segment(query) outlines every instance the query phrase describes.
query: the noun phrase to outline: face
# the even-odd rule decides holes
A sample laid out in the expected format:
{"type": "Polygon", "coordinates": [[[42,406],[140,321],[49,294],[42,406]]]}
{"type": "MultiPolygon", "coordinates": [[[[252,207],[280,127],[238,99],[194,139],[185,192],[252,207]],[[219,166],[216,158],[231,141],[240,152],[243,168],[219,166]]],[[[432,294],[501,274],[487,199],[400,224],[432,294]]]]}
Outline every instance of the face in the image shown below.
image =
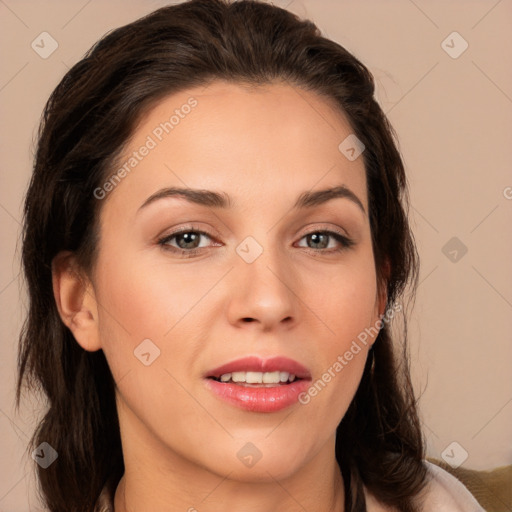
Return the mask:
{"type": "Polygon", "coordinates": [[[93,347],[103,349],[117,385],[117,400],[124,451],[141,463],[155,460],[160,468],[194,467],[240,480],[286,478],[322,454],[334,457],[335,431],[356,392],[372,338],[361,344],[357,337],[377,321],[384,305],[377,292],[368,211],[365,172],[362,157],[349,161],[337,147],[353,132],[344,117],[316,94],[278,83],[251,89],[218,81],[206,87],[194,88],[164,99],[141,121],[116,169],[125,170],[95,193],[101,203],[99,254],[92,277],[92,292],[97,306],[93,347]],[[211,191],[217,194],[187,196],[172,194],[171,188],[211,191]],[[232,367],[219,368],[248,356],[254,358],[232,367]],[[275,383],[276,372],[282,372],[287,383],[275,383]],[[312,195],[336,187],[339,193],[312,195]],[[292,384],[286,373],[297,374],[292,384]]]}

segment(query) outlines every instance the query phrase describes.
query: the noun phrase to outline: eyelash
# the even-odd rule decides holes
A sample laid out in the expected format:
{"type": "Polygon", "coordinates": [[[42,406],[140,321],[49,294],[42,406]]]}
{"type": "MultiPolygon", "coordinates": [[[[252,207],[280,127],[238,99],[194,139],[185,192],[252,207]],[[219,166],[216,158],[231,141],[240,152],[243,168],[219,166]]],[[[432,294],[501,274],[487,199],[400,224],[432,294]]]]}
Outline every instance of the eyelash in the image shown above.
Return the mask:
{"type": "MultiPolygon", "coordinates": [[[[168,242],[178,236],[184,234],[192,233],[202,235],[212,239],[215,237],[204,231],[188,228],[170,234],[158,239],[157,243],[164,249],[181,255],[185,258],[189,258],[197,255],[207,248],[196,248],[188,250],[174,247],[169,245],[168,242]]],[[[355,242],[351,239],[337,232],[328,230],[315,230],[303,235],[300,240],[314,234],[320,234],[327,235],[333,238],[341,244],[341,248],[327,250],[325,249],[303,248],[310,253],[316,255],[320,252],[330,254],[339,253],[355,245],[355,242]]]]}

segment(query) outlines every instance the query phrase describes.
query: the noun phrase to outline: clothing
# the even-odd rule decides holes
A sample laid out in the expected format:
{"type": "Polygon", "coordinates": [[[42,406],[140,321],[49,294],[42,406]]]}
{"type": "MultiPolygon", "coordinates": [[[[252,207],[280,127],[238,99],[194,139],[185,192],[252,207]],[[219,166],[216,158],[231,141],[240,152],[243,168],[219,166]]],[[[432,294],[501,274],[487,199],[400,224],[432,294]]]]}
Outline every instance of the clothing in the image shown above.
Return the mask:
{"type": "MultiPolygon", "coordinates": [[[[425,460],[424,463],[428,468],[429,481],[426,488],[422,493],[420,501],[422,512],[485,512],[478,502],[464,485],[456,478],[445,470],[434,464],[425,460]]],[[[367,512],[391,512],[391,510],[378,503],[371,495],[365,493],[367,505],[367,512]]]]}
{"type": "Polygon", "coordinates": [[[441,512],[486,512],[463,484],[455,477],[440,467],[425,460],[432,478],[433,485],[424,502],[423,509],[426,512],[432,511],[441,512]]]}
{"type": "MultiPolygon", "coordinates": [[[[429,476],[429,481],[422,502],[422,512],[486,512],[462,483],[452,475],[438,466],[427,461],[424,461],[427,467],[429,476]]],[[[114,512],[113,499],[113,492],[105,486],[95,506],[94,512],[114,512]]],[[[367,512],[390,512],[389,508],[385,507],[378,502],[365,490],[365,494],[367,502],[367,512]]]]}

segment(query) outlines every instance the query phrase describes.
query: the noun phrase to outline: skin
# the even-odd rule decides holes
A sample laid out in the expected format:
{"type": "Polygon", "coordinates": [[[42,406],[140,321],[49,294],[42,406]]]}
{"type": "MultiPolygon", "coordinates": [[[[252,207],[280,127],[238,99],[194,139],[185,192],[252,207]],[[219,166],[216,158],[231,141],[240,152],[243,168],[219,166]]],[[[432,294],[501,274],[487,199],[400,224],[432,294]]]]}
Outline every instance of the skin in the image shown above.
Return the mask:
{"type": "MultiPolygon", "coordinates": [[[[316,382],[364,329],[374,325],[384,310],[386,297],[377,291],[369,218],[363,157],[350,162],[337,147],[352,131],[345,117],[320,96],[282,83],[249,88],[216,80],[207,87],[194,88],[165,98],[142,119],[126,149],[125,157],[142,146],[157,126],[194,96],[198,103],[101,202],[99,254],[94,270],[85,282],[78,279],[72,253],[60,253],[54,264],[54,290],[61,317],[85,351],[103,350],[118,387],[116,396],[126,471],[115,493],[115,512],[170,511],[218,512],[220,504],[230,503],[230,509],[251,512],[315,510],[319,512],[343,510],[342,478],[334,456],[335,432],[356,391],[372,339],[307,405],[296,404],[276,413],[256,413],[234,408],[207,390],[202,377],[209,370],[240,357],[284,355],[305,364],[316,382]],[[155,191],[172,186],[205,189],[228,193],[234,204],[230,210],[196,205],[180,197],[167,197],[138,210],[155,191]],[[199,254],[186,258],[158,244],[158,239],[178,229],[191,227],[208,232],[211,237],[200,237],[199,254]],[[300,193],[342,185],[350,188],[363,204],[365,213],[351,199],[339,198],[300,211],[292,207],[300,193]],[[147,338],[160,349],[160,356],[147,367],[134,356],[134,349],[147,338]],[[236,247],[250,235],[264,250],[254,262],[248,263],[237,254],[236,247]],[[263,455],[253,467],[246,467],[235,454],[250,441],[263,455]],[[324,230],[338,231],[355,242],[348,249],[329,236],[318,243],[306,235],[324,230]]],[[[178,251],[179,237],[167,242],[178,251]]]]}

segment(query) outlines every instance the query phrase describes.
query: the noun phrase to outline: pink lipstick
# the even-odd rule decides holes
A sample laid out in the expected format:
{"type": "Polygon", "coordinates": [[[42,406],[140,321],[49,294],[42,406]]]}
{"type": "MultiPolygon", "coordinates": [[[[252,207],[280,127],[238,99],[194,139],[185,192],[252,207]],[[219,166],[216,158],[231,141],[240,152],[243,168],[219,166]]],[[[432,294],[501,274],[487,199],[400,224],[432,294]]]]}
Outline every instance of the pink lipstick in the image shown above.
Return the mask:
{"type": "Polygon", "coordinates": [[[309,387],[311,379],[311,375],[307,368],[294,360],[284,357],[274,357],[267,359],[252,356],[236,360],[209,371],[205,376],[205,382],[208,389],[221,399],[236,407],[253,412],[277,412],[292,405],[298,401],[298,395],[309,387]]]}

